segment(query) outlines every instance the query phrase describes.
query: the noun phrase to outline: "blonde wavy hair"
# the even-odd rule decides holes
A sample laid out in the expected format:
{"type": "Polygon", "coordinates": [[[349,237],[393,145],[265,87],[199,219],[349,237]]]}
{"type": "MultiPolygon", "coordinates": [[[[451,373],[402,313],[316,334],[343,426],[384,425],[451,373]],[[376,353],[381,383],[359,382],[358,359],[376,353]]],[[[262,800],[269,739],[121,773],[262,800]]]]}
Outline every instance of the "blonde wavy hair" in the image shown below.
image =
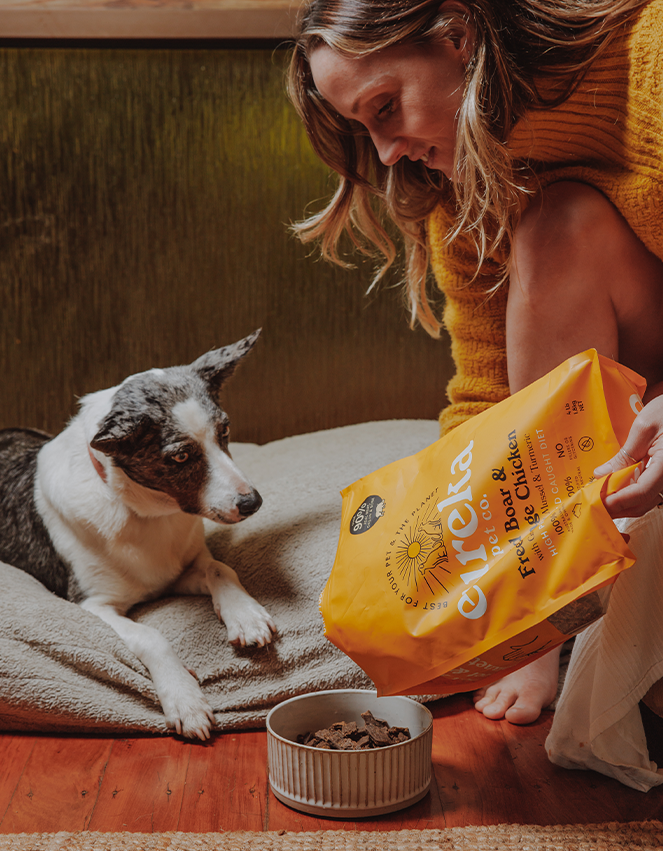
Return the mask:
{"type": "MultiPolygon", "coordinates": [[[[292,226],[303,243],[319,239],[324,258],[348,267],[339,247],[345,235],[360,253],[382,259],[371,287],[381,280],[398,255],[387,220],[391,219],[402,236],[405,249],[405,281],[412,325],[417,321],[432,335],[437,336],[441,327],[428,296],[428,252],[424,221],[441,200],[456,205],[456,222],[446,238],[450,241],[463,232],[473,237],[477,252],[477,272],[486,257],[508,257],[526,183],[511,160],[505,142],[516,121],[529,109],[553,107],[567,98],[616,29],[649,0],[433,0],[310,0],[303,12],[288,71],[287,90],[318,156],[340,176],[336,191],[323,209],[292,226]],[[404,157],[390,167],[383,165],[365,128],[337,114],[317,92],[308,60],[315,49],[323,44],[346,56],[362,56],[398,44],[419,44],[463,37],[470,31],[474,49],[467,65],[465,90],[457,122],[454,181],[404,157]]],[[[508,274],[508,260],[502,264],[502,282],[508,274]]]]}

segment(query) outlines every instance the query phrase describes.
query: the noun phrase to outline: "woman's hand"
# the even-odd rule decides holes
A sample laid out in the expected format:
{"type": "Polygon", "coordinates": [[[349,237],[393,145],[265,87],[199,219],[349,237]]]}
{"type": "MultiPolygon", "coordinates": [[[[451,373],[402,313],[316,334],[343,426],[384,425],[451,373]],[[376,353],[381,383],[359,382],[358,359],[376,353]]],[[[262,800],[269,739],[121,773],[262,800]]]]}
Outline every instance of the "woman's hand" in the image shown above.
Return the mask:
{"type": "Polygon", "coordinates": [[[653,508],[663,503],[663,396],[658,396],[648,403],[637,416],[631,428],[627,439],[623,446],[615,456],[594,471],[597,478],[630,466],[637,462],[641,462],[629,484],[605,498],[604,503],[612,518],[641,516],[653,508]]]}

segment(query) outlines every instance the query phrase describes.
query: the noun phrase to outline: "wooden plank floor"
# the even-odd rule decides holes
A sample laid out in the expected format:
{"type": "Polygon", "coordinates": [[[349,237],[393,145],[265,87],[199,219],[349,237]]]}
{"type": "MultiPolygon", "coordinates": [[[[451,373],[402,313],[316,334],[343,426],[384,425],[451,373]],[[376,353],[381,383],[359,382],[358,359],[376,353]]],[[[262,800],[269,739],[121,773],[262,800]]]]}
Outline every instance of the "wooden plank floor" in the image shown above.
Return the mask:
{"type": "Polygon", "coordinates": [[[173,737],[112,738],[10,734],[0,734],[0,833],[78,831],[186,832],[344,829],[353,830],[389,830],[503,823],[553,824],[663,819],[663,786],[643,795],[595,772],[569,771],[551,765],[545,755],[544,742],[552,720],[551,712],[529,727],[515,727],[505,722],[490,722],[475,711],[468,697],[461,695],[434,703],[433,782],[430,793],[420,802],[402,811],[370,820],[341,821],[311,817],[283,806],[269,790],[266,765],[266,737],[265,730],[218,734],[205,746],[173,737]]]}

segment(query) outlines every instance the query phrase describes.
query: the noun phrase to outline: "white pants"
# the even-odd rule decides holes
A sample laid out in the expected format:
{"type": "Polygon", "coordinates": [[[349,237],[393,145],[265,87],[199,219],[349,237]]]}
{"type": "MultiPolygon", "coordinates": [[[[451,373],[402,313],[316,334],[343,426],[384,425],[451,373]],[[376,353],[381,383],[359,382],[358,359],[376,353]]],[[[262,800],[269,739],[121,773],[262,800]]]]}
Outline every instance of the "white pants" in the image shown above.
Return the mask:
{"type": "Polygon", "coordinates": [[[619,575],[611,590],[606,615],[577,636],[566,678],[546,744],[548,755],[552,762],[567,768],[592,769],[617,779],[628,786],[645,792],[663,782],[663,771],[659,774],[656,764],[650,761],[638,703],[663,675],[663,509],[654,509],[643,517],[616,521],[620,530],[630,535],[629,545],[636,556],[636,564],[619,575]]]}

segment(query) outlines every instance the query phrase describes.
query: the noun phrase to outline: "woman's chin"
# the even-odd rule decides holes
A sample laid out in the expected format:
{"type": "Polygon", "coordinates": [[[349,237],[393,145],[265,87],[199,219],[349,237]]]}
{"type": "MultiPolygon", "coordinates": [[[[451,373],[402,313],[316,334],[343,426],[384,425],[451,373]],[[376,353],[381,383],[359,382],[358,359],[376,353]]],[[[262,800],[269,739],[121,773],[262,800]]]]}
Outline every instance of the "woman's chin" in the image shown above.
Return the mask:
{"type": "Polygon", "coordinates": [[[436,165],[433,163],[426,164],[426,168],[434,172],[443,174],[447,179],[452,179],[452,176],[455,172],[452,166],[444,166],[436,165]]]}

